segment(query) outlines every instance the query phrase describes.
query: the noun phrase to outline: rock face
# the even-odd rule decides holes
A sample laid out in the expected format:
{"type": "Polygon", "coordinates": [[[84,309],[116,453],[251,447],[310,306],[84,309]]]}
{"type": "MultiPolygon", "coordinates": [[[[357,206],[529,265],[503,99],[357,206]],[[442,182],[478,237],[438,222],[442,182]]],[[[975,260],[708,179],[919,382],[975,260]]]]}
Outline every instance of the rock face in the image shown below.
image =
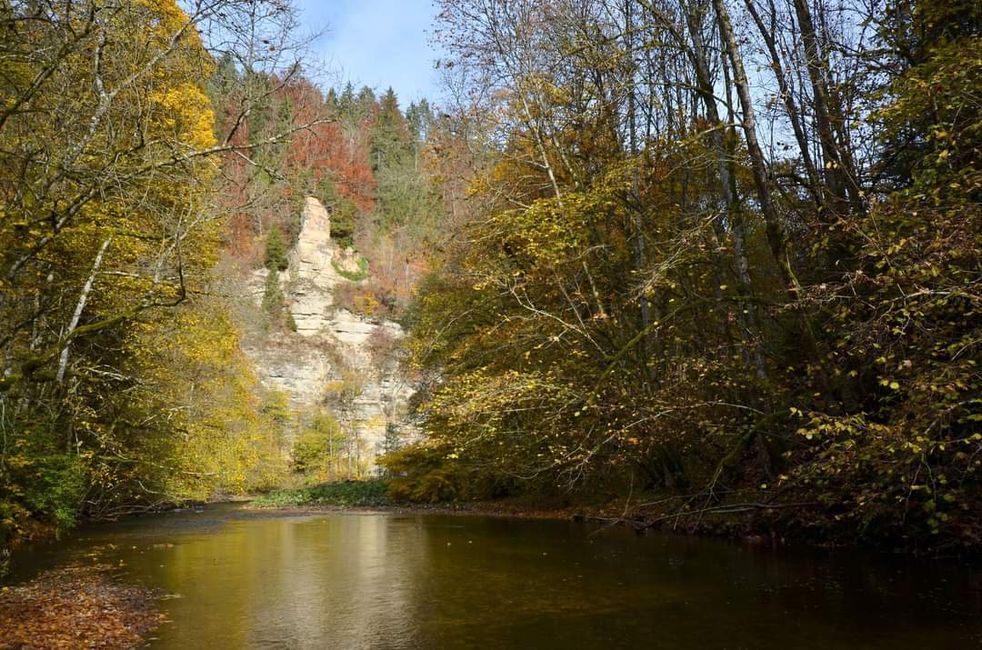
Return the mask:
{"type": "Polygon", "coordinates": [[[290,254],[291,271],[302,273],[314,272],[329,265],[333,251],[333,244],[330,238],[330,218],[326,209],[317,198],[306,197],[304,203],[301,214],[301,234],[290,254]]]}
{"type": "MultiPolygon", "coordinates": [[[[253,361],[263,385],[286,393],[292,410],[301,415],[325,407],[332,411],[352,438],[362,469],[369,474],[375,470],[375,458],[399,431],[404,438],[413,435],[407,419],[407,403],[413,392],[410,382],[401,373],[392,351],[405,334],[398,323],[382,320],[372,320],[335,305],[334,289],[343,283],[354,283],[337,272],[340,250],[330,238],[330,219],[327,211],[317,199],[308,196],[304,203],[298,240],[288,256],[289,266],[280,279],[286,306],[296,326],[296,332],[277,332],[243,348],[253,361]]],[[[248,288],[257,306],[261,304],[267,273],[266,269],[254,271],[248,288]]]]}

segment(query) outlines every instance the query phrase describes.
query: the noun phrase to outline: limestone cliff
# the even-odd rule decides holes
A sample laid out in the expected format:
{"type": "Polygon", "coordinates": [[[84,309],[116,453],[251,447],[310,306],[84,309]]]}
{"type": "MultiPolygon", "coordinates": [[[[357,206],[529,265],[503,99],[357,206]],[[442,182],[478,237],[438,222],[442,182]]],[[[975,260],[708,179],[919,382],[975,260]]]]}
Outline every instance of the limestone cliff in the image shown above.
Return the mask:
{"type": "MultiPolygon", "coordinates": [[[[339,285],[356,282],[341,275],[350,265],[331,237],[329,213],[317,199],[308,196],[303,205],[299,237],[288,255],[289,267],[279,280],[286,306],[296,326],[296,332],[275,331],[248,342],[242,347],[254,362],[263,385],[286,393],[291,408],[300,418],[317,408],[326,407],[332,411],[355,442],[356,453],[365,472],[374,471],[375,459],[386,442],[386,435],[412,435],[406,417],[408,400],[413,391],[410,384],[400,371],[395,352],[404,333],[400,325],[390,321],[369,319],[335,305],[334,292],[339,285]]],[[[266,268],[253,272],[248,289],[256,306],[261,303],[267,276],[266,268]]]]}

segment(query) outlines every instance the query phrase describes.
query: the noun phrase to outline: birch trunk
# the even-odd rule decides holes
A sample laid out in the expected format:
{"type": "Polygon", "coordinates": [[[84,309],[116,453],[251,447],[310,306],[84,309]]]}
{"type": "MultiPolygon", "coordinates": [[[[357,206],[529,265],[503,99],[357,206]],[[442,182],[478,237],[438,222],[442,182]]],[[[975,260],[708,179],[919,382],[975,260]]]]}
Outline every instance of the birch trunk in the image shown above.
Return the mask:
{"type": "MultiPolygon", "coordinates": [[[[68,327],[65,333],[65,337],[70,337],[77,327],[94,284],[95,279],[102,264],[105,253],[112,240],[110,235],[102,244],[94,260],[92,268],[80,294],[74,311],[68,327]]],[[[67,368],[70,350],[70,338],[61,350],[56,378],[57,383],[63,383],[67,368]]]]}

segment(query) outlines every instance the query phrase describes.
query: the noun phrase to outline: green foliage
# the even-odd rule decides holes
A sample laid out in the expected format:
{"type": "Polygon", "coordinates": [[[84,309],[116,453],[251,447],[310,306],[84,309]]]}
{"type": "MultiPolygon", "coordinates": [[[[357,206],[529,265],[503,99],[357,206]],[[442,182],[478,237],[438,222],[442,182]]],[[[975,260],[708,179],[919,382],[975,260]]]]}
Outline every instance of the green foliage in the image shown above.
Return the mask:
{"type": "Polygon", "coordinates": [[[340,194],[331,174],[325,174],[319,183],[318,193],[322,202],[330,213],[331,225],[331,237],[343,249],[353,244],[353,237],[359,215],[358,207],[353,200],[340,194]]]}
{"type": "Polygon", "coordinates": [[[252,505],[259,508],[272,508],[314,506],[330,506],[348,508],[361,508],[384,507],[393,504],[386,494],[389,485],[384,481],[343,481],[323,484],[301,489],[276,491],[253,500],[252,505]]]}
{"type": "Polygon", "coordinates": [[[76,456],[65,454],[34,457],[30,463],[32,475],[30,480],[25,482],[24,503],[33,512],[46,514],[58,531],[65,531],[74,526],[88,487],[85,462],[76,456]]]}
{"type": "Polygon", "coordinates": [[[89,484],[88,461],[92,454],[82,456],[59,449],[59,437],[52,431],[36,426],[30,430],[18,432],[15,453],[8,455],[0,474],[7,497],[0,501],[0,546],[17,534],[29,533],[32,527],[30,517],[39,520],[59,533],[70,529],[75,523],[89,484]]]}
{"type": "Polygon", "coordinates": [[[407,155],[410,150],[410,138],[407,121],[399,108],[397,98],[392,88],[389,88],[379,101],[373,125],[371,137],[372,141],[371,152],[372,165],[375,171],[387,166],[391,166],[393,162],[407,155]]]}
{"type": "Polygon", "coordinates": [[[274,226],[269,232],[266,243],[265,256],[264,264],[271,272],[275,271],[280,272],[285,271],[288,267],[287,245],[283,234],[278,226],[274,226]]]}
{"type": "Polygon", "coordinates": [[[357,262],[358,271],[352,272],[341,267],[336,260],[332,259],[331,264],[335,271],[342,277],[353,282],[360,282],[368,278],[369,274],[369,264],[366,258],[359,256],[357,262]]]}
{"type": "Polygon", "coordinates": [[[332,238],[338,243],[339,247],[345,248],[353,245],[354,241],[353,237],[358,219],[359,213],[357,206],[352,200],[345,198],[340,198],[333,203],[334,207],[331,213],[332,223],[332,238]]]}
{"type": "Polygon", "coordinates": [[[292,468],[294,472],[319,481],[329,480],[337,474],[342,460],[342,453],[346,437],[335,417],[328,412],[319,412],[314,417],[311,423],[303,428],[292,449],[292,468]]]}
{"type": "Polygon", "coordinates": [[[284,308],[284,296],[280,284],[279,271],[274,267],[267,272],[264,288],[262,303],[263,310],[272,317],[276,318],[281,314],[284,308]]]}

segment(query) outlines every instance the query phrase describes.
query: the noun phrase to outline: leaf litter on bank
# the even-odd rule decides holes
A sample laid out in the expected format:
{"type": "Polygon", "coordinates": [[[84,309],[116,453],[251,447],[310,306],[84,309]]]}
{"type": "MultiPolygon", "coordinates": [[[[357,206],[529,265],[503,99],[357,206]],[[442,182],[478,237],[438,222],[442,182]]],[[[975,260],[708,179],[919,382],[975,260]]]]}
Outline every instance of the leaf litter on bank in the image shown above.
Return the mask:
{"type": "Polygon", "coordinates": [[[84,648],[117,649],[137,647],[145,635],[165,620],[165,616],[156,609],[160,594],[145,587],[123,583],[112,576],[109,565],[69,566],[47,571],[29,582],[0,590],[0,650],[50,649],[54,650],[84,648]]]}

